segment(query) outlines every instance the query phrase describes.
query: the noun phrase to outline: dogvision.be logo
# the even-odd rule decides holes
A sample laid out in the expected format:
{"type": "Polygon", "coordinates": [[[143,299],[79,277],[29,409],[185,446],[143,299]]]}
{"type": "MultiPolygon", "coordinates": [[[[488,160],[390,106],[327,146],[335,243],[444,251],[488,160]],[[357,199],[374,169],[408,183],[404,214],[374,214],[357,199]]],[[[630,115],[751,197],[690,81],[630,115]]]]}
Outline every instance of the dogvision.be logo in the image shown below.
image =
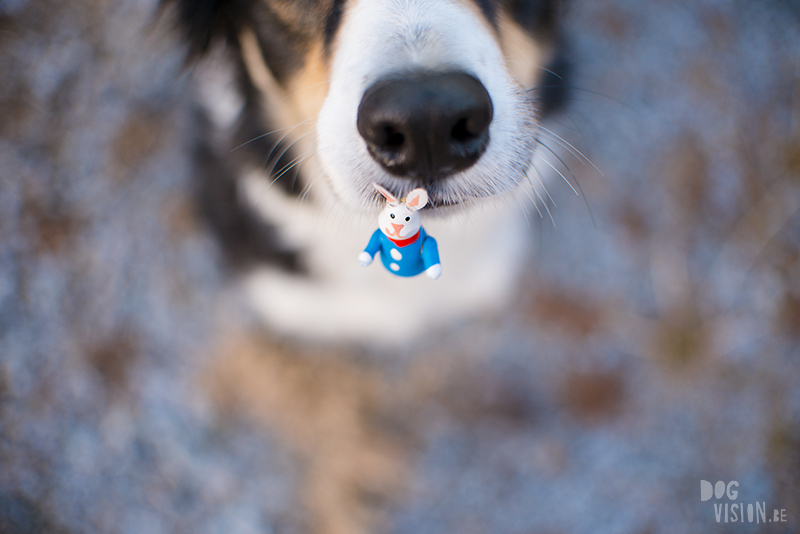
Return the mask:
{"type": "Polygon", "coordinates": [[[725,496],[729,502],[714,503],[714,512],[717,523],[724,522],[746,522],[750,523],[787,522],[786,509],[773,509],[772,517],[766,517],[766,502],[760,502],[745,504],[737,502],[739,482],[731,481],[726,484],[721,480],[712,486],[711,482],[701,479],[700,486],[701,502],[709,501],[713,497],[720,501],[725,496]]]}

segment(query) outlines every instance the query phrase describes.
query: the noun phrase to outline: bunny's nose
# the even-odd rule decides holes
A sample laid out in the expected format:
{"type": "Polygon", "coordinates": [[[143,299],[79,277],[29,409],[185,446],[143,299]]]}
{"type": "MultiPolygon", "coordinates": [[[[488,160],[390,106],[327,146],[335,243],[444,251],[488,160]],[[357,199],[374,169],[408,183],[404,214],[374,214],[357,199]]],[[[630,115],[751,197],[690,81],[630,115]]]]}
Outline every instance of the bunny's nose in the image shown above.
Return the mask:
{"type": "Polygon", "coordinates": [[[397,176],[418,179],[428,182],[445,178],[451,174],[466,169],[475,163],[485,151],[489,141],[489,126],[492,120],[493,108],[490,96],[479,80],[464,72],[416,72],[400,78],[389,78],[377,82],[365,92],[358,110],[357,125],[359,133],[365,140],[369,153],[385,170],[397,176]]]}
{"type": "Polygon", "coordinates": [[[399,238],[401,230],[405,227],[401,224],[391,223],[390,222],[391,228],[392,226],[391,230],[387,230],[389,234],[389,235],[394,236],[399,238]]]}

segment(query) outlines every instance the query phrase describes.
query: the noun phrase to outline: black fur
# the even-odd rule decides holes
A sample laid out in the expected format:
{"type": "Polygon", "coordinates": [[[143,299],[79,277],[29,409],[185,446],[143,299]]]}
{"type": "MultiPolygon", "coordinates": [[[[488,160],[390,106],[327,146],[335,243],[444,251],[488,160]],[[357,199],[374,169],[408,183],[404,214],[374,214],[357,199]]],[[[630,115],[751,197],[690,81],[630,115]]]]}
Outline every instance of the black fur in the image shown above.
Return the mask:
{"type": "Polygon", "coordinates": [[[570,93],[569,84],[572,72],[572,64],[567,46],[561,34],[560,22],[567,7],[567,0],[507,0],[506,8],[513,19],[534,38],[548,40],[555,43],[555,52],[553,57],[540,78],[538,87],[534,89],[536,95],[540,116],[545,117],[565,108],[569,101],[570,93]]]}
{"type": "Polygon", "coordinates": [[[179,28],[185,36],[188,44],[188,60],[194,60],[206,53],[214,41],[223,40],[233,49],[239,49],[239,36],[243,29],[247,28],[253,31],[257,37],[264,59],[278,82],[283,84],[302,64],[302,58],[310,44],[306,29],[300,26],[292,27],[281,22],[273,11],[268,2],[255,0],[161,0],[161,11],[173,7],[179,28]]]}
{"type": "Polygon", "coordinates": [[[509,13],[514,20],[534,36],[543,36],[552,37],[558,30],[558,23],[565,8],[565,4],[564,0],[508,0],[507,7],[509,13]]]}
{"type": "Polygon", "coordinates": [[[497,28],[497,23],[499,3],[498,0],[473,0],[478,6],[486,18],[490,23],[493,27],[497,28]]]}
{"type": "MultiPolygon", "coordinates": [[[[244,270],[259,264],[267,263],[295,272],[303,272],[302,260],[297,252],[281,248],[275,230],[240,197],[237,181],[241,166],[260,167],[276,175],[283,173],[270,187],[279,187],[289,194],[299,194],[296,167],[290,169],[296,154],[282,139],[282,131],[263,136],[275,128],[263,120],[259,105],[260,95],[247,74],[241,59],[238,35],[247,26],[255,32],[266,61],[280,83],[301,65],[300,55],[304,46],[301,40],[288,28],[281,26],[265,4],[249,0],[164,0],[162,7],[174,4],[179,25],[187,39],[190,62],[207,52],[214,41],[222,40],[232,49],[231,62],[236,71],[239,90],[245,101],[245,107],[229,146],[215,146],[201,133],[195,152],[197,208],[199,213],[219,242],[228,265],[237,270],[244,270]]],[[[197,132],[209,132],[212,126],[202,112],[198,112],[196,122],[197,132]]],[[[271,183],[274,178],[269,178],[264,187],[271,183]]]]}
{"type": "Polygon", "coordinates": [[[345,0],[333,0],[330,12],[329,12],[325,26],[324,41],[326,53],[329,54],[332,42],[341,22],[341,18],[343,13],[345,0]]]}
{"type": "MultiPolygon", "coordinates": [[[[263,219],[241,200],[238,184],[239,168],[207,142],[200,140],[195,151],[196,177],[196,198],[199,213],[219,242],[228,266],[241,271],[259,264],[268,263],[292,272],[302,272],[303,268],[300,257],[296,251],[288,250],[281,247],[274,227],[266,223],[263,219]]],[[[199,126],[207,128],[211,127],[202,113],[197,119],[199,126]]]]}
{"type": "Polygon", "coordinates": [[[264,60],[275,78],[279,83],[284,84],[294,72],[303,66],[303,58],[311,44],[309,36],[304,33],[301,28],[292,28],[280,20],[265,1],[253,8],[249,16],[249,26],[256,34],[264,60]]]}
{"type": "Polygon", "coordinates": [[[569,56],[569,49],[564,43],[556,48],[556,53],[541,76],[538,87],[534,90],[536,94],[539,112],[542,117],[546,117],[565,108],[569,102],[571,94],[570,83],[572,75],[572,62],[569,56]]]}
{"type": "Polygon", "coordinates": [[[270,176],[271,187],[279,187],[288,194],[298,195],[301,188],[297,178],[299,165],[294,165],[296,155],[289,142],[283,139],[286,131],[278,130],[264,118],[260,104],[260,93],[253,84],[239,56],[233,55],[231,61],[236,68],[239,91],[244,98],[245,104],[229,146],[231,152],[227,158],[234,162],[264,169],[270,176]]]}
{"type": "Polygon", "coordinates": [[[160,8],[163,12],[165,8],[174,7],[179,27],[185,35],[189,48],[190,56],[197,57],[207,52],[213,40],[217,38],[224,38],[232,40],[248,19],[255,4],[255,0],[161,0],[160,8]]]}

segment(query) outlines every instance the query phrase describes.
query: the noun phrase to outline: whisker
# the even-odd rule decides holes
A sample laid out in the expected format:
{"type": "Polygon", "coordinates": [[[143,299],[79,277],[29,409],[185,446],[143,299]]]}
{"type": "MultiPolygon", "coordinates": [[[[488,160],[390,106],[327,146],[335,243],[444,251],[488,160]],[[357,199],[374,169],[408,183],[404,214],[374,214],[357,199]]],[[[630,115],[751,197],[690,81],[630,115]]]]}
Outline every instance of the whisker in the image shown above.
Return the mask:
{"type": "MultiPolygon", "coordinates": [[[[522,187],[522,189],[528,197],[538,214],[540,219],[543,219],[543,215],[541,211],[538,206],[537,202],[528,192],[526,188],[522,187]]],[[[534,187],[533,184],[526,172],[524,173],[533,191],[534,187]]]]}
{"type": "MultiPolygon", "coordinates": [[[[533,191],[536,196],[540,199],[555,229],[556,225],[552,214],[547,204],[535,188],[534,187],[533,191]]],[[[532,161],[531,166],[535,171],[540,178],[539,179],[541,182],[541,176],[538,169],[532,161]]]]}
{"type": "Polygon", "coordinates": [[[562,138],[558,137],[543,126],[539,125],[541,132],[540,132],[543,137],[547,137],[555,142],[567,150],[571,156],[578,160],[578,161],[583,162],[583,160],[580,153],[570,145],[562,138]]]}
{"type": "Polygon", "coordinates": [[[329,208],[323,223],[323,228],[327,226],[327,222],[332,212],[334,207],[336,207],[337,203],[337,202],[333,201],[335,202],[331,202],[331,208],[329,208]]]}
{"type": "MultiPolygon", "coordinates": [[[[297,162],[301,160],[305,161],[306,156],[311,157],[319,151],[318,149],[313,151],[313,153],[309,154],[313,148],[313,146],[306,150],[306,151],[295,157],[287,163],[280,169],[276,172],[281,176],[286,173],[287,168],[293,167],[297,162]]],[[[303,137],[300,137],[287,148],[291,148],[298,141],[303,137]]],[[[275,172],[274,168],[270,172],[270,176],[275,172]]],[[[276,163],[280,160],[283,154],[278,158],[277,157],[276,163]]]]}
{"type": "Polygon", "coordinates": [[[268,136],[287,129],[291,131],[299,126],[314,122],[317,119],[310,119],[289,127],[281,128],[262,134],[251,139],[230,150],[233,152],[251,143],[268,136]]]}
{"type": "MultiPolygon", "coordinates": [[[[536,141],[538,144],[544,148],[554,156],[562,165],[572,177],[575,182],[579,185],[576,177],[569,167],[561,157],[547,145],[537,138],[536,141]]],[[[569,181],[567,182],[575,193],[575,190],[569,181]]]]}
{"type": "Polygon", "coordinates": [[[529,229],[533,228],[532,227],[530,221],[528,217],[527,209],[525,208],[524,204],[519,198],[515,197],[523,213],[524,218],[529,229]]]}
{"type": "Polygon", "coordinates": [[[279,178],[276,178],[270,182],[259,194],[257,198],[255,199],[254,204],[254,205],[258,205],[258,204],[263,196],[277,180],[279,178]]]}
{"type": "MultiPolygon", "coordinates": [[[[279,174],[273,179],[270,182],[261,192],[254,202],[255,205],[257,205],[263,196],[283,175],[297,163],[290,165],[288,169],[283,172],[279,174]]],[[[294,159],[296,160],[305,156],[306,152],[304,154],[294,159]]],[[[271,176],[271,172],[269,175],[271,176]]]]}
{"type": "Polygon", "coordinates": [[[312,132],[308,132],[300,136],[293,141],[289,144],[274,158],[271,158],[271,154],[269,155],[265,164],[264,169],[266,172],[266,167],[270,160],[271,159],[273,160],[272,166],[267,173],[272,176],[278,163],[285,154],[298,142],[312,132]]]}
{"type": "Polygon", "coordinates": [[[304,153],[297,156],[291,160],[287,163],[273,175],[272,172],[270,175],[276,177],[274,179],[276,180],[280,178],[284,175],[302,159],[305,153],[304,153]]]}
{"type": "Polygon", "coordinates": [[[305,186],[298,197],[295,202],[298,203],[302,203],[309,194],[312,188],[317,182],[322,175],[324,171],[320,171],[307,186],[305,186]]]}
{"type": "Polygon", "coordinates": [[[538,125],[541,129],[549,134],[554,137],[557,142],[559,141],[564,144],[566,148],[570,149],[576,153],[588,163],[603,177],[606,177],[595,164],[575,147],[570,143],[554,132],[541,125],[538,125]]]}
{"type": "MultiPolygon", "coordinates": [[[[276,148],[282,143],[287,136],[291,134],[294,129],[303,124],[301,123],[296,125],[282,136],[276,143],[274,143],[272,148],[268,154],[265,164],[265,170],[267,164],[273,159],[272,157],[274,153],[276,148]]],[[[307,132],[298,137],[293,141],[275,158],[275,162],[270,172],[274,171],[274,167],[283,155],[298,141],[313,132],[307,132]]]]}
{"type": "MultiPolygon", "coordinates": [[[[534,169],[537,174],[537,180],[540,185],[545,192],[549,200],[550,200],[554,207],[557,207],[557,205],[552,197],[549,192],[544,183],[544,181],[539,173],[538,169],[534,168],[534,169]]],[[[533,161],[531,161],[532,166],[533,165],[533,161]]],[[[540,156],[539,159],[543,159],[540,156]]],[[[537,157],[539,156],[534,156],[537,157]]]]}
{"type": "Polygon", "coordinates": [[[572,177],[580,193],[581,198],[582,197],[594,229],[597,230],[596,222],[586,196],[578,179],[561,157],[548,146],[537,139],[537,143],[541,145],[557,158],[572,177]]]}
{"type": "MultiPolygon", "coordinates": [[[[297,183],[298,178],[302,175],[302,167],[306,162],[310,161],[312,157],[318,153],[321,149],[318,142],[314,146],[318,147],[314,152],[309,155],[302,161],[298,167],[296,172],[292,180],[291,186],[291,190],[294,191],[297,183]]],[[[300,181],[305,181],[304,179],[300,181]]]]}
{"type": "Polygon", "coordinates": [[[572,91],[579,91],[603,98],[609,101],[631,110],[635,109],[630,105],[615,99],[605,94],[580,87],[563,85],[548,85],[544,86],[536,86],[526,90],[526,92],[534,92],[541,89],[566,89],[572,91]]]}
{"type": "Polygon", "coordinates": [[[353,226],[355,222],[356,217],[348,217],[349,220],[348,235],[353,235],[353,226]]]}
{"type": "Polygon", "coordinates": [[[334,219],[331,225],[333,231],[334,237],[338,239],[341,233],[342,229],[342,222],[341,217],[342,213],[347,213],[347,210],[343,210],[341,204],[337,202],[334,204],[335,208],[335,212],[334,219]]]}
{"type": "Polygon", "coordinates": [[[319,150],[315,150],[309,154],[309,151],[297,157],[284,167],[279,173],[275,180],[279,179],[293,168],[297,166],[299,170],[300,165],[315,155],[319,150]]]}
{"type": "MultiPolygon", "coordinates": [[[[552,75],[562,81],[564,80],[564,78],[553,71],[544,67],[538,66],[538,65],[534,67],[536,68],[552,75]]],[[[539,88],[545,88],[548,86],[540,86],[539,88]]],[[[555,87],[565,87],[563,86],[552,86],[555,87]]],[[[530,90],[528,91],[535,89],[537,88],[528,89],[530,90]]]]}
{"type": "Polygon", "coordinates": [[[540,156],[537,156],[539,160],[545,163],[552,169],[559,174],[562,178],[568,185],[575,195],[578,196],[578,192],[561,172],[547,160],[540,156]]]}

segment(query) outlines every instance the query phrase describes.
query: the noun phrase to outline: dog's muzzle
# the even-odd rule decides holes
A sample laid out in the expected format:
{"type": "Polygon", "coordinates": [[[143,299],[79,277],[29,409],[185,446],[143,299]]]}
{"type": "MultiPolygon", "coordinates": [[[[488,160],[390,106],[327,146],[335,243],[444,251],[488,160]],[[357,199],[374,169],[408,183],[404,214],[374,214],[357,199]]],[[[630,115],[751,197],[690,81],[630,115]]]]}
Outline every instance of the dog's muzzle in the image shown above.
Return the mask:
{"type": "Polygon", "coordinates": [[[479,80],[464,72],[440,72],[421,71],[379,80],[365,92],[358,110],[357,127],[366,144],[371,157],[391,174],[428,183],[445,178],[454,173],[470,167],[481,157],[489,144],[489,128],[493,115],[493,104],[487,91],[479,80]]]}

